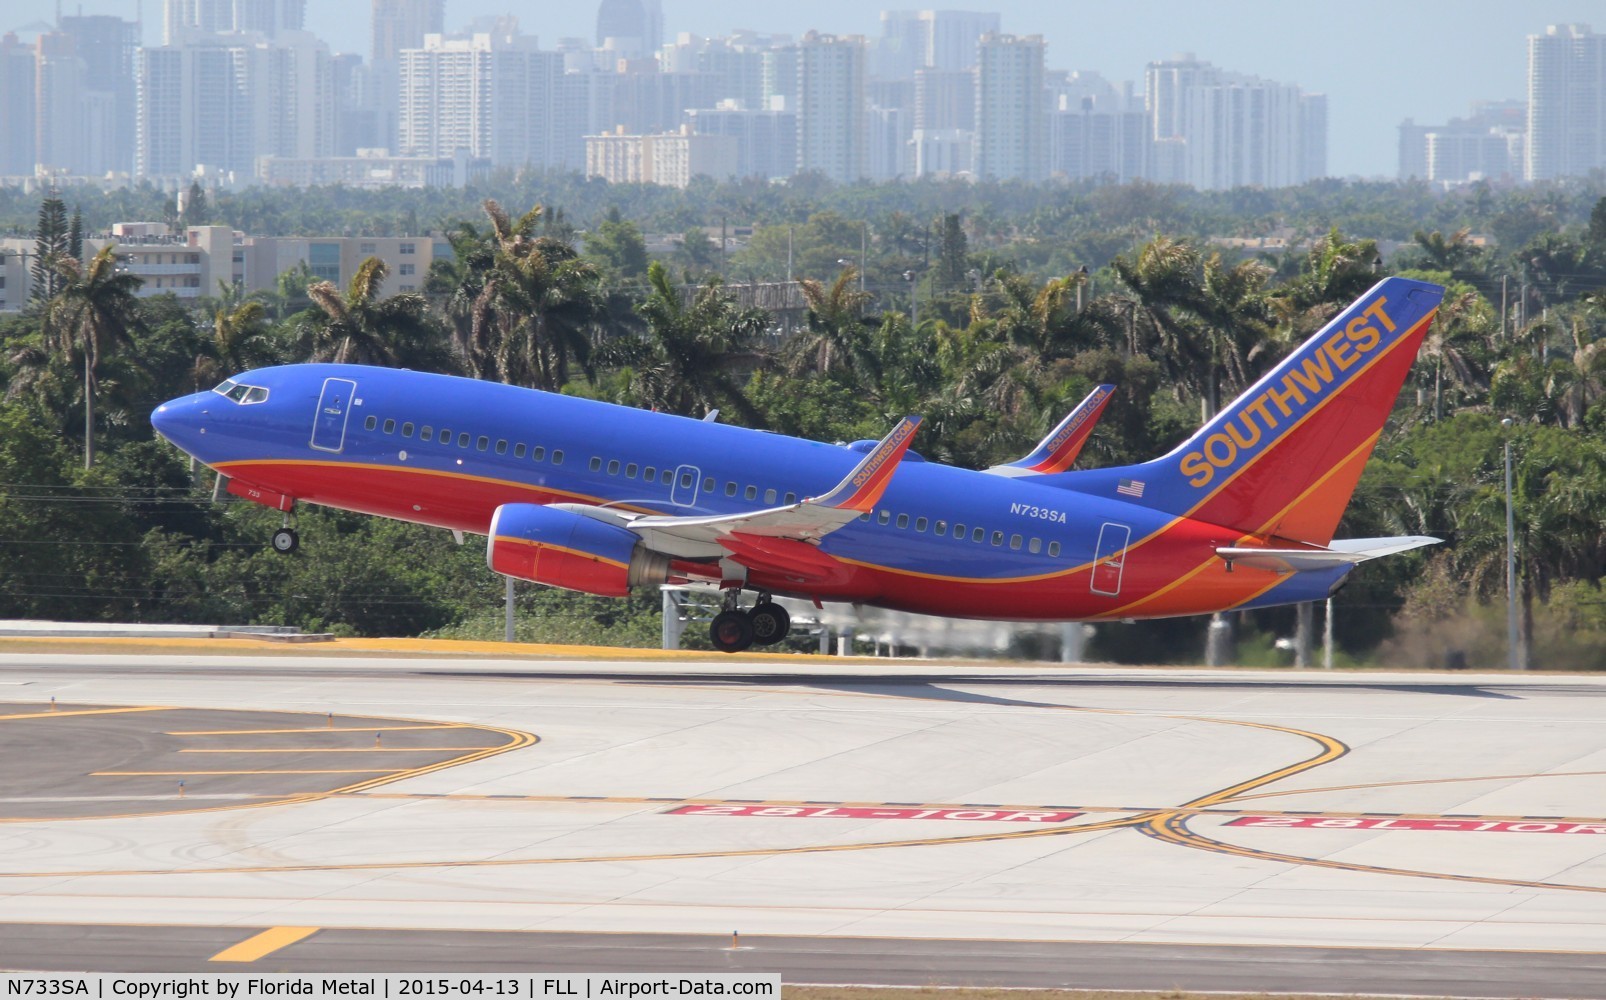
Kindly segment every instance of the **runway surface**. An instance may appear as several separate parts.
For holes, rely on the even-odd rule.
[[[0,654],[0,968],[105,970],[780,971],[788,982],[1338,991],[1441,995],[1606,997],[1606,679],[1578,676],[1356,674],[986,668],[932,665],[789,663],[625,663],[315,657],[46,655]]]

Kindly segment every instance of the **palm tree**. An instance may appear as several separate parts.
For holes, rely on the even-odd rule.
[[[84,377],[85,469],[91,468],[94,458],[94,400],[97,372],[103,357],[122,347],[132,346],[131,330],[139,323],[136,292],[143,283],[140,277],[118,271],[115,243],[108,243],[84,266],[74,258],[63,258],[55,265],[64,282],[60,292],[47,303],[44,328],[46,349],[63,358],[77,351],[82,357]]]
[[[379,293],[388,274],[388,266],[378,257],[369,257],[359,266],[344,296],[330,281],[317,281],[306,290],[318,310],[302,330],[310,341],[311,359],[432,369],[449,367],[422,295],[407,292],[380,299]]]
[[[437,306],[451,326],[454,345],[468,374],[476,378],[494,378],[496,373],[490,357],[477,347],[474,337],[475,306],[485,286],[495,259],[496,244],[489,234],[480,233],[471,223],[464,222],[446,237],[454,252],[450,258],[437,258],[431,262],[424,284],[425,295]]]
[[[487,364],[501,381],[557,391],[569,380],[571,364],[577,364],[591,376],[592,335],[603,308],[595,267],[580,258],[571,243],[558,237],[533,235],[545,212],[540,205],[513,222],[494,199],[483,203],[491,222],[495,248],[486,280],[473,305],[467,354]]]
[[[875,361],[869,345],[863,311],[871,296],[857,288],[859,270],[850,265],[843,268],[829,288],[813,279],[800,279],[798,283],[808,306],[805,331],[795,338],[790,346],[790,367],[795,372],[811,371],[821,374],[840,372],[873,375]]]
[[[741,389],[740,378],[766,359],[755,343],[768,325],[769,317],[763,310],[738,308],[733,296],[723,290],[718,278],[711,278],[693,293],[689,304],[672,284],[663,264],[655,260],[648,265],[649,297],[637,307],[649,333],[646,338],[614,342],[611,359],[631,366],[630,387],[637,400],[659,410],[691,416],[713,409],[733,409],[748,426],[762,427],[767,422]]]
[[[273,353],[265,306],[259,301],[230,302],[225,299],[214,312],[210,337],[203,341],[192,370],[193,382],[197,389],[214,383],[227,376],[259,366],[272,360]]]

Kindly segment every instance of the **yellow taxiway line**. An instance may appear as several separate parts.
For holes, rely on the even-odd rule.
[[[282,926],[265,930],[220,952],[208,960],[214,962],[229,962],[250,963],[315,934],[321,928]]]

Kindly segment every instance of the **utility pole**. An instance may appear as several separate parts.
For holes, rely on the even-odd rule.
[[[1510,433],[1514,422],[1511,418],[1503,418],[1502,425],[1506,432],[1504,447],[1507,558],[1506,563],[1508,654],[1508,668],[1515,671],[1527,669],[1525,651],[1522,647],[1519,634],[1516,587],[1516,569],[1513,498],[1513,474]]]

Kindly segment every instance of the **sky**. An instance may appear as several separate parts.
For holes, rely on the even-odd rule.
[[[1351,0],[1342,3],[1289,0],[1110,0],[1100,3],[1070,3],[1063,0],[979,0],[946,4],[951,8],[999,11],[1004,32],[1044,35],[1048,68],[1096,71],[1112,82],[1133,81],[1140,93],[1145,64],[1186,51],[1223,69],[1299,85],[1304,91],[1326,93],[1329,107],[1329,172],[1336,176],[1393,177],[1397,161],[1397,127],[1406,117],[1427,125],[1466,115],[1472,101],[1526,98],[1526,35],[1542,33],[1549,24],[1587,23],[1606,33],[1606,3],[1598,0]],[[813,0],[798,4],[741,0],[662,0],[667,32],[715,36],[739,28],[799,35],[811,29],[825,33],[879,35],[879,5],[856,0]],[[595,28],[596,0],[446,0],[446,26],[449,32],[482,15],[512,13],[549,48],[561,37],[592,37]],[[307,0],[307,26],[337,50],[368,53],[370,0]],[[161,0],[62,0],[64,13],[115,13],[131,19],[142,6],[150,45],[160,42]],[[50,0],[0,0],[0,31],[49,15]]]

